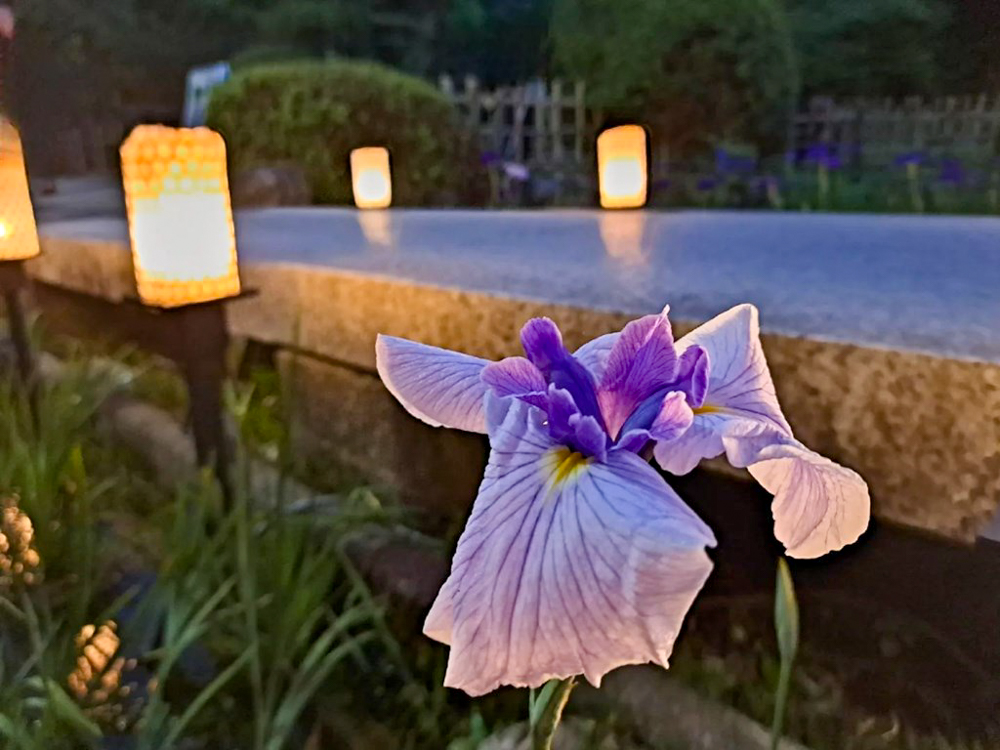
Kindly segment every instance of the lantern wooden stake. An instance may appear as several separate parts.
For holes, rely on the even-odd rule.
[[[222,391],[225,377],[228,340],[224,304],[241,293],[224,142],[220,135],[206,128],[184,129],[145,125],[135,128],[120,149],[135,275],[140,299],[148,310],[141,315],[150,341],[167,339],[177,343],[169,348],[169,355],[179,364],[187,383],[198,464],[214,466],[225,500],[231,504],[230,451],[224,423]],[[149,314],[148,308],[155,308],[159,314]]]
[[[28,284],[23,262],[40,254],[40,248],[20,138],[16,129],[6,118],[0,117],[0,293],[3,297],[9,332],[14,347],[21,383],[27,389],[32,413],[37,426],[38,414],[34,356],[31,348],[21,295]]]
[[[601,206],[606,209],[639,208],[646,204],[648,189],[647,139],[645,129],[637,125],[624,125],[604,130],[598,137],[597,142],[600,200]]]
[[[388,149],[381,147],[365,147],[351,150],[350,159],[354,200],[357,207],[361,209],[377,209],[388,208],[392,201],[391,173]]]

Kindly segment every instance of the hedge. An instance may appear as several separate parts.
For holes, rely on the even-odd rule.
[[[797,64],[787,16],[779,0],[555,0],[552,28],[554,64],[567,78],[586,80],[589,102],[620,118],[638,118],[653,129],[654,137],[670,146],[672,156],[688,157],[693,151],[719,141],[746,141],[772,149],[784,149],[787,123],[798,92]]]
[[[246,68],[213,92],[207,124],[222,133],[227,143],[231,168],[235,171],[255,166],[279,163],[294,163],[305,169],[316,203],[345,204],[352,203],[349,158],[351,149],[366,146],[386,146],[392,157],[394,205],[452,205],[481,203],[486,197],[485,175],[469,138],[457,120],[455,110],[443,94],[427,82],[375,63],[336,60],[276,63]]]

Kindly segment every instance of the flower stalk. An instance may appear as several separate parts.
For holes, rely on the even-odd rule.
[[[529,713],[532,750],[551,750],[562,715],[576,681],[575,676],[562,680],[549,680],[537,695],[532,691],[529,700]]]

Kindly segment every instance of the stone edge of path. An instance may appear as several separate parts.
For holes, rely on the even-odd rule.
[[[798,438],[814,449],[858,471],[871,485],[874,514],[894,523],[968,543],[989,527],[1000,505],[1000,364],[765,333],[763,340],[779,396]],[[531,316],[548,315],[561,325],[570,346],[619,327],[630,317],[618,312],[577,307],[427,285],[345,271],[289,264],[247,263],[243,269],[244,287],[258,290],[258,296],[235,302],[227,309],[232,334],[374,377],[374,337],[380,331],[495,359],[515,352],[520,324]],[[44,284],[116,303],[136,294],[126,243],[47,234],[42,229],[43,254],[28,264],[29,273]],[[676,321],[677,335],[691,329],[693,321]]]

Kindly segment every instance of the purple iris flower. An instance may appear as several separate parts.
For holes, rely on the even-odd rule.
[[[898,167],[920,166],[927,162],[928,156],[926,152],[920,151],[909,151],[897,155],[894,160],[894,165]]]
[[[818,143],[812,145],[807,149],[804,157],[804,161],[831,170],[836,170],[841,168],[842,164],[840,157],[836,150],[824,143]]]
[[[493,151],[483,151],[480,156],[480,161],[483,166],[492,166],[500,163],[502,160],[501,156],[497,153]]]
[[[509,179],[516,182],[527,182],[530,178],[530,171],[526,165],[515,162],[504,162],[502,166],[505,176]]]
[[[525,355],[494,362],[393,337],[378,336],[377,367],[386,386],[411,414],[432,425],[488,433],[492,452],[469,521],[458,543],[452,569],[425,622],[424,633],[452,647],[444,683],[478,696],[504,685],[537,687],[550,679],[582,674],[596,686],[606,672],[625,664],[653,662],[666,666],[684,617],[713,567],[705,549],[716,544],[712,532],[682,501],[644,457],[652,453],[663,468],[676,473],[688,472],[703,458],[725,453],[736,466],[745,466],[774,496],[775,531],[792,556],[815,557],[855,541],[868,525],[868,488],[858,475],[806,449],[794,437],[779,408],[759,342],[755,307],[744,305],[728,311],[675,344],[666,311],[630,322],[621,332],[601,336],[571,354],[554,322],[545,318],[530,320],[520,333]]]
[[[966,172],[960,160],[956,159],[944,159],[941,163],[940,171],[937,179],[941,183],[955,185],[960,185],[966,182],[967,177]]]
[[[757,161],[752,157],[746,157],[730,153],[725,148],[716,148],[715,153],[715,170],[717,174],[722,175],[737,174],[735,175],[752,173],[756,169]]]

